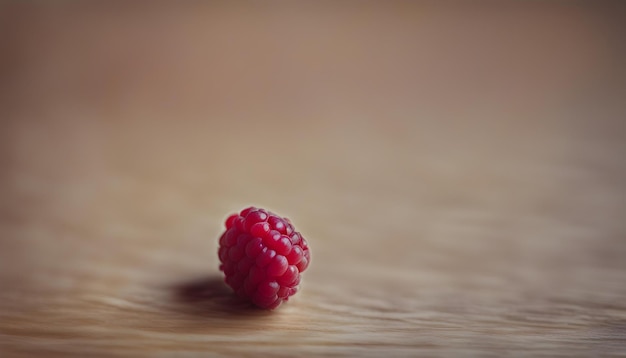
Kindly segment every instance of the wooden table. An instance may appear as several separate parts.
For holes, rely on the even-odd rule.
[[[0,119],[0,356],[286,356],[626,356],[626,144],[624,90],[623,8],[618,3],[444,4],[420,3],[251,5],[157,6],[83,5],[66,2],[59,4],[2,4]],[[215,252],[225,216],[252,203],[290,217],[312,246],[313,258],[298,296],[275,312],[258,311],[236,300],[222,282]]]

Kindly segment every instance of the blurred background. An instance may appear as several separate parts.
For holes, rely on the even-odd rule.
[[[4,349],[12,354],[114,352],[203,349],[202,342],[230,354],[244,354],[251,347],[266,353],[274,349],[254,342],[297,337],[303,345],[285,352],[375,354],[395,349],[471,349],[544,348],[623,352],[626,321],[626,41],[626,6],[619,1],[473,2],[177,2],[4,2],[0,3],[0,328]],[[291,218],[313,247],[313,260],[300,297],[283,309],[280,321],[228,321],[211,301],[198,309],[212,312],[193,342],[183,335],[160,337],[174,346],[156,346],[149,336],[130,337],[114,333],[135,328],[187,332],[194,317],[181,315],[165,286],[217,274],[217,241],[226,215],[253,203]],[[274,327],[275,336],[249,336],[233,346],[233,333],[260,327]],[[119,342],[113,347],[92,341],[96,332]],[[228,326],[217,335],[200,335],[218,325]],[[485,334],[502,334],[501,340],[485,339]],[[371,342],[370,351],[359,351],[362,342]],[[337,352],[336,339],[347,343]],[[448,328],[432,333],[444,321]]]

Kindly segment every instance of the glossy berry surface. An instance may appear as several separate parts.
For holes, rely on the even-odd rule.
[[[220,236],[218,253],[221,264],[219,269],[224,272],[226,284],[230,286],[238,296],[249,300],[258,307],[269,309],[274,309],[297,292],[301,278],[301,273],[306,270],[310,262],[310,252],[307,242],[300,233],[296,231],[289,219],[281,217],[271,212],[253,207],[249,207],[236,214],[229,216],[225,223],[226,231]]]

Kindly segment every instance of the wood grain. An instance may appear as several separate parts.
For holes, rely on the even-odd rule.
[[[0,12],[3,26],[0,98],[0,357],[61,356],[447,356],[626,356],[626,188],[623,19],[619,3],[445,4],[424,3],[298,4],[265,7],[248,5],[142,6],[84,5],[66,2],[57,5],[4,3]],[[226,215],[248,204],[260,205],[290,217],[310,243],[314,254],[299,295],[275,312],[258,311],[235,299],[223,284],[217,268],[217,241]]]

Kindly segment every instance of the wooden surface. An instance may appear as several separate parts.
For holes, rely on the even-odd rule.
[[[67,1],[56,5],[4,3],[1,7],[0,248],[0,356],[292,356],[626,356],[626,146],[624,87],[623,7],[615,3],[454,3],[302,4],[188,7],[78,5]],[[275,312],[257,311],[235,300],[223,284],[217,268],[216,242],[226,215],[251,203],[290,217],[312,246],[312,263],[295,298]]]

